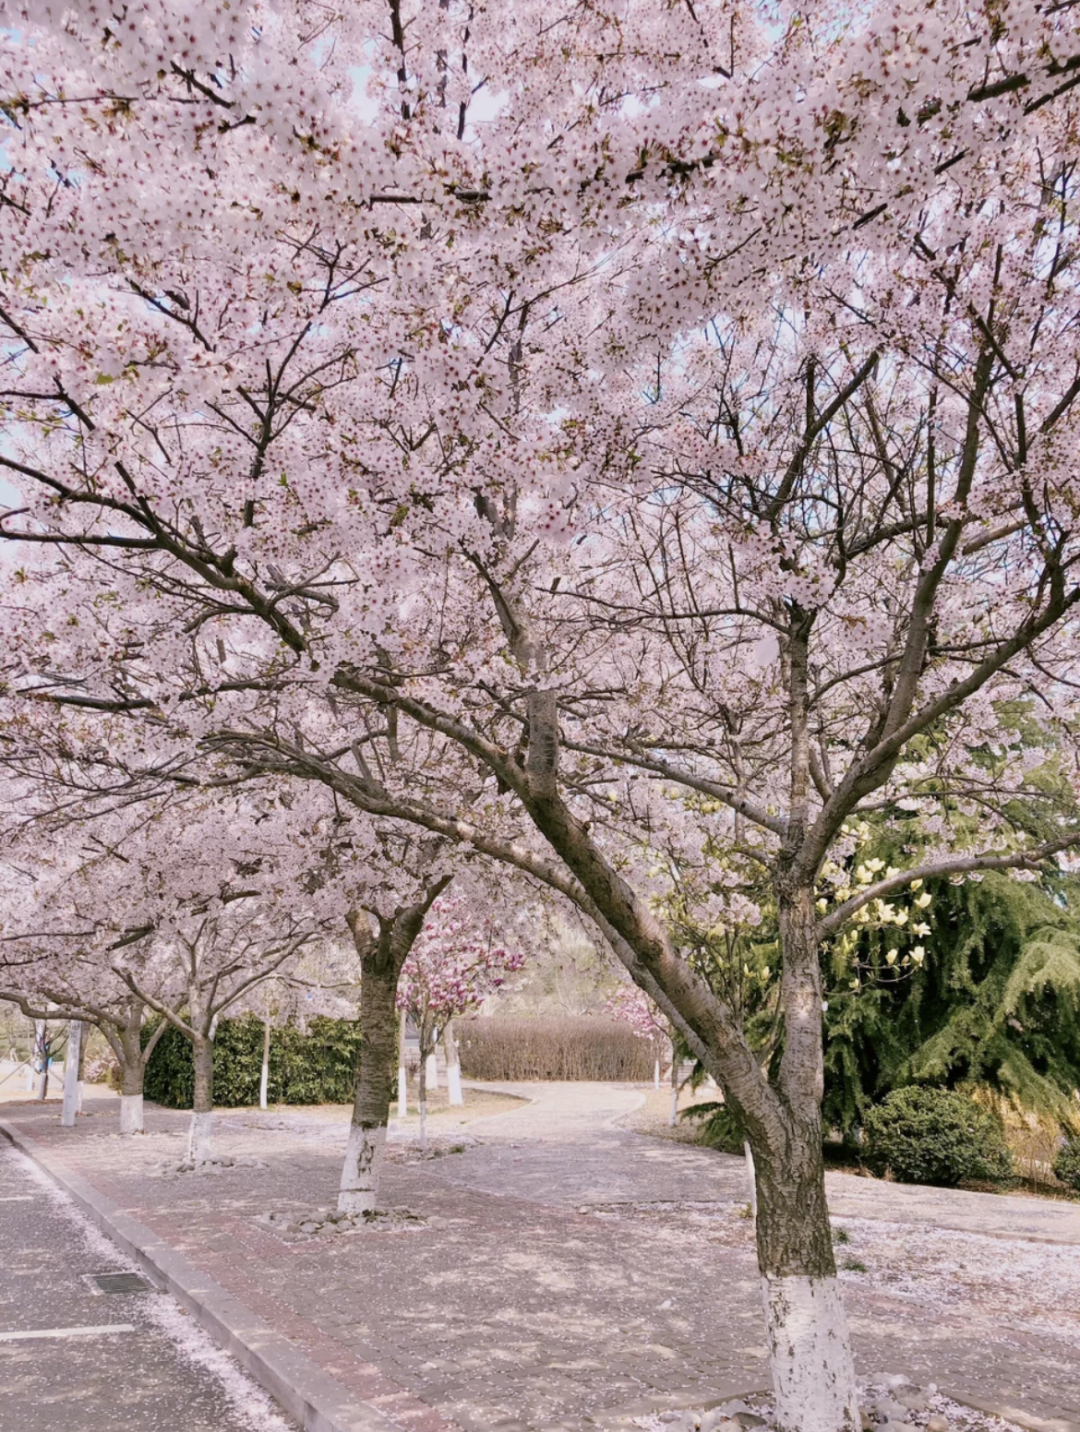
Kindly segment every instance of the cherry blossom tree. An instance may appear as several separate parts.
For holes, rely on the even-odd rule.
[[[81,714],[79,770],[113,771],[121,788],[261,779],[323,785],[342,809],[521,870],[579,908],[722,1086],[756,1153],[759,1251],[779,1425],[808,1432],[858,1426],[854,1370],[835,1276],[821,1164],[821,950],[866,909],[883,919],[909,884],[942,875],[1041,866],[1078,839],[1052,812],[1037,836],[1012,819],[1017,793],[1039,799],[1015,726],[1021,714],[1071,747],[1076,601],[1076,104],[1080,50],[1071,7],[824,6],[810,16],[750,5],[584,7],[552,19],[549,5],[343,5],[333,18],[305,4],[173,7],[147,0],[120,26],[99,2],[8,4],[3,53],[13,166],[3,175],[7,372],[1,464],[16,492],[0,528],[27,555],[6,589],[10,739],[36,703]],[[732,1006],[693,969],[671,927],[672,857],[703,929],[751,922],[764,883],[779,926],[782,1053],[770,1077]],[[852,820],[886,802],[919,826],[919,857],[856,888],[847,880]],[[438,891],[430,884],[384,908],[355,903],[353,925],[382,991]],[[936,809],[946,789],[965,823]]]
[[[143,1088],[146,1066],[167,1024],[163,1020],[143,1043],[141,1032],[145,1021],[146,1003],[93,960],[58,961],[54,950],[36,968],[20,969],[17,984],[0,985],[0,997],[13,1003],[28,1017],[41,1021],[64,1019],[89,1023],[100,1029],[116,1058],[121,1072],[120,1133],[134,1134],[143,1132]]]
[[[421,1146],[427,1147],[427,1060],[455,1016],[477,1007],[505,982],[506,975],[522,968],[524,956],[497,943],[494,919],[480,917],[459,892],[441,895],[433,902],[422,929],[402,969],[397,998],[398,1007],[414,1022],[419,1038],[419,1103]],[[448,1052],[448,1086],[453,1089],[450,1056]],[[457,1085],[460,1092],[460,1069],[456,1070]]]
[[[398,860],[393,866],[387,861],[384,881],[371,880],[356,891],[346,917],[361,967],[361,1057],[350,1129],[338,1198],[338,1210],[344,1213],[372,1213],[377,1211],[391,1101],[398,1062],[399,1036],[396,1003],[400,974],[421,932],[427,912],[454,876],[442,842],[383,832],[387,851],[396,849]]]

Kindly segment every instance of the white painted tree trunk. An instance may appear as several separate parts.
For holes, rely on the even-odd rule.
[[[34,1055],[37,1076],[35,1095],[37,1099],[44,1101],[47,1097],[48,1087],[49,1061],[46,1042],[47,1038],[47,1026],[45,1021],[35,1020],[34,1025],[35,1032]]]
[[[660,1090],[661,1064],[658,1053],[654,1062],[654,1090]]]
[[[61,1126],[66,1127],[74,1127],[79,1101],[78,1075],[84,1026],[81,1021],[73,1020],[69,1022],[65,1061]]]
[[[778,1432],[857,1432],[861,1424],[855,1376],[845,1313],[836,1277],[788,1276],[762,1279]]]
[[[427,1088],[435,1091],[438,1087],[437,1055],[434,1051],[427,1056],[426,1065],[426,1080]]]
[[[464,1102],[461,1081],[461,1071],[455,1032],[452,1019],[446,1025],[443,1036],[443,1042],[446,1054],[447,1071],[448,1104],[452,1106],[462,1106]]]
[[[126,1094],[122,1093],[120,1099],[120,1133],[126,1135],[133,1135],[143,1132],[143,1094]]]
[[[421,1150],[426,1153],[427,1149],[427,1076],[430,1060],[430,1055],[426,1059],[421,1050],[421,1061],[418,1080],[418,1103],[420,1123],[420,1142]]]
[[[193,1042],[194,1082],[193,1110],[189,1136],[188,1159],[196,1163],[210,1159],[212,1152],[213,1108],[213,1041],[211,1037],[203,1037]]]
[[[260,1080],[259,1107],[263,1110],[267,1109],[270,1039],[270,1023],[268,1017],[264,1022],[264,1031],[262,1061]]]
[[[203,1162],[211,1158],[212,1150],[213,1113],[193,1111],[189,1130],[188,1153],[188,1160],[195,1163]]]
[[[399,1016],[398,1037],[398,1064],[397,1087],[398,1119],[406,1119],[408,1106],[406,1054],[406,1017],[403,1011]]]
[[[757,1217],[757,1195],[755,1163],[752,1150],[749,1142],[744,1140],[744,1155],[747,1168],[750,1193],[750,1208],[752,1217],[755,1221]]]
[[[352,1214],[373,1212],[376,1208],[380,1176],[385,1157],[386,1125],[367,1128],[353,1122],[350,1129],[337,1206],[339,1212]]]

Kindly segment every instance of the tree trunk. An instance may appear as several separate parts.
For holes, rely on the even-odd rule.
[[[426,1130],[427,1110],[427,1077],[429,1066],[429,1060],[434,1056],[425,1056],[423,1046],[421,1044],[420,1057],[418,1098],[420,1122],[420,1145],[423,1152],[427,1152],[427,1134]]]
[[[144,1051],[141,1042],[143,1004],[134,998],[130,1003],[126,1024],[118,1030],[115,1047],[121,1066],[120,1133],[126,1135],[143,1133],[143,1092],[145,1071],[149,1050]]]
[[[77,1062],[76,1105],[76,1112],[81,1113],[83,1109],[84,1089],[84,1066],[88,1039],[87,1026],[82,1024],[82,1034],[79,1044],[79,1053]]]
[[[124,1060],[121,1071],[120,1128],[121,1134],[132,1135],[143,1132],[144,1127],[143,1106],[143,1091],[145,1067],[140,1055],[136,1054],[133,1058]]]
[[[437,1052],[434,1050],[426,1056],[425,1067],[426,1083],[427,1087],[433,1090],[438,1090]]]
[[[449,1019],[443,1032],[443,1041],[446,1054],[447,1074],[448,1102],[450,1106],[462,1106],[464,1102],[462,1089],[460,1064],[453,1019]]]
[[[199,1036],[193,1041],[194,1087],[193,1109],[189,1141],[188,1156],[190,1162],[197,1163],[203,1162],[211,1158],[213,1114],[213,1040],[205,1036]]]
[[[679,1062],[676,1051],[674,1041],[672,1041],[671,1052],[671,1067],[670,1078],[671,1088],[669,1122],[669,1127],[676,1127],[678,1116],[679,1076]]]
[[[407,1077],[405,1045],[406,1041],[406,1014],[402,1011],[399,1017],[399,1031],[397,1088],[398,1118],[403,1121],[407,1116],[408,1099],[407,1094]]]
[[[756,1168],[752,1149],[749,1141],[744,1139],[744,1157],[747,1169],[750,1195],[750,1208],[751,1216],[756,1222],[757,1216],[757,1197]]]
[[[63,1098],[60,1124],[64,1127],[74,1127],[78,1106],[78,1076],[84,1027],[81,1021],[69,1020],[64,1073]]]
[[[755,1156],[757,1200],[756,1227],[777,1425],[781,1432],[858,1432],[860,1417],[850,1338],[836,1273],[825,1193],[820,1131],[816,1137],[794,1139],[781,1157],[773,1160],[758,1151]]]
[[[338,1198],[338,1211],[344,1213],[369,1213],[376,1210],[397,1055],[396,971],[392,959],[380,960],[373,957],[364,962],[361,983],[361,1057],[348,1143]]]
[[[34,1020],[34,1056],[35,1070],[38,1080],[35,1098],[43,1102],[47,1098],[49,1066],[49,1046],[47,1023],[43,1020]]]
[[[654,1071],[653,1082],[654,1090],[659,1091],[661,1084],[661,1064],[659,1052],[659,1048],[657,1046],[654,1062]]]
[[[761,1273],[777,1425],[781,1432],[857,1432],[861,1424],[851,1344],[836,1272],[824,1182],[821,1113],[823,1070],[820,970],[812,887],[779,892],[780,931],[783,953],[784,1052],[778,1077],[785,1111],[782,1126],[766,1131],[751,1124],[748,1131],[755,1166],[757,1253]]]
[[[259,1107],[263,1110],[267,1109],[270,1039],[271,1034],[269,1017],[264,1022],[262,1061],[260,1080]]]

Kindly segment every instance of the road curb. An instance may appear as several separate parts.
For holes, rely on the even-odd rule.
[[[103,1233],[107,1235],[142,1268],[156,1287],[170,1293],[225,1351],[231,1354],[306,1432],[403,1432],[401,1425],[353,1395],[292,1346],[289,1341],[144,1225],[130,1217],[81,1177],[52,1159],[41,1145],[5,1120],[0,1118],[0,1134],[50,1176]]]

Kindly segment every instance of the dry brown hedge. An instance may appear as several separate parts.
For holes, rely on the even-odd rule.
[[[644,1081],[652,1077],[654,1053],[650,1042],[634,1034],[626,1025],[603,1017],[571,1016],[527,1018],[495,1015],[457,1022],[462,1071],[468,1078],[492,1080],[593,1080]]]

